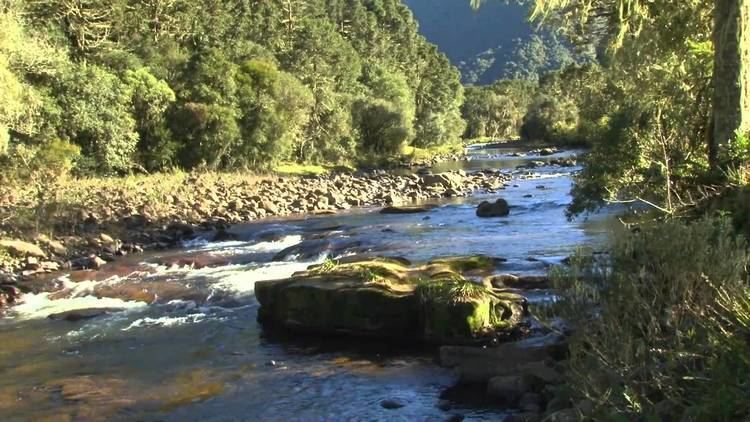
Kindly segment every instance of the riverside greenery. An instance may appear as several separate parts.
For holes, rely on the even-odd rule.
[[[746,420],[750,415],[750,384],[746,381],[750,375],[750,289],[748,283],[748,266],[750,260],[745,239],[737,235],[730,221],[724,218],[707,218],[687,224],[679,221],[648,225],[633,233],[620,233],[613,238],[608,262],[594,261],[582,254],[575,259],[571,269],[557,268],[552,275],[553,283],[565,298],[554,305],[552,315],[561,316],[578,328],[571,338],[567,377],[568,392],[575,403],[588,402],[593,413],[585,416],[598,420],[629,420],[640,417],[652,420]]]

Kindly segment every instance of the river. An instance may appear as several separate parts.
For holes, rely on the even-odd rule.
[[[568,222],[563,212],[570,199],[571,175],[578,167],[541,166],[528,177],[518,178],[499,194],[435,201],[438,206],[427,213],[404,215],[380,215],[377,209],[357,209],[334,215],[264,220],[232,227],[239,240],[212,243],[200,238],[185,244],[183,249],[125,258],[96,271],[57,275],[62,292],[29,294],[0,321],[0,420],[31,420],[428,420],[443,421],[460,415],[467,420],[501,420],[505,411],[470,395],[447,395],[442,393],[455,382],[453,373],[435,364],[436,349],[370,341],[288,336],[265,332],[256,320],[258,304],[253,296],[254,281],[282,278],[324,259],[322,255],[272,261],[277,252],[311,239],[325,239],[326,252],[337,256],[358,253],[404,257],[416,263],[444,255],[484,254],[508,259],[502,272],[539,274],[569,255],[579,245],[599,246],[614,219],[607,213]],[[471,149],[468,161],[440,163],[434,171],[453,170],[509,169],[540,157],[517,157],[508,149]],[[478,202],[502,196],[512,205],[509,218],[479,219],[473,213]],[[112,308],[108,314],[74,322],[48,319],[49,314],[84,308]],[[547,300],[553,293],[539,290],[529,300]],[[386,410],[383,400],[397,401],[404,407]]]

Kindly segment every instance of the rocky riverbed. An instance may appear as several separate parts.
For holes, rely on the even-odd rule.
[[[200,202],[209,186],[225,186],[250,207],[264,209],[262,197],[273,197],[279,213],[233,224],[231,218],[210,216],[193,221],[176,212],[184,207],[142,208],[130,227],[145,238],[166,235],[173,238],[140,243],[116,231],[133,212],[107,218],[103,208],[119,209],[115,204],[91,205],[79,231],[82,259],[104,258],[86,270],[32,270],[59,259],[64,266],[80,265],[70,251],[60,256],[51,249],[74,245],[64,237],[28,239],[27,244],[7,245],[29,271],[17,284],[27,291],[0,321],[0,343],[13,346],[1,349],[0,414],[21,420],[56,416],[177,420],[207,418],[220,414],[239,418],[301,420],[337,418],[379,420],[406,419],[533,420],[549,409],[576,409],[556,392],[565,338],[550,336],[526,314],[526,308],[555,298],[545,275],[549,266],[558,265],[580,244],[593,244],[606,229],[599,218],[568,222],[562,212],[569,199],[571,168],[549,163],[568,158],[556,156],[538,166],[536,154],[525,162],[496,160],[494,170],[437,174],[342,174],[302,179],[264,179],[241,189],[238,184],[188,183],[170,193],[186,203]],[[476,215],[481,202],[496,206],[502,196],[502,210],[485,219]],[[338,197],[323,207],[320,199],[336,188],[348,205],[337,206]],[[490,345],[525,336],[529,339],[491,348],[466,347],[477,342]],[[347,195],[353,197],[373,184],[361,203],[348,203]],[[116,252],[131,245],[146,246],[144,253]],[[440,349],[424,348],[424,343],[453,344]],[[389,199],[376,190],[378,185],[388,186]],[[173,235],[166,230],[179,224],[185,229]],[[155,216],[181,215],[176,222]],[[120,198],[138,211],[140,204]]]

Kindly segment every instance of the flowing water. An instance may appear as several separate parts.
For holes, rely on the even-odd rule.
[[[469,420],[499,420],[505,411],[466,397],[441,397],[441,393],[455,381],[451,372],[436,365],[434,349],[371,341],[294,336],[265,332],[256,321],[258,305],[253,295],[254,281],[284,278],[330,255],[364,254],[398,256],[420,263],[436,256],[482,254],[506,258],[502,273],[541,273],[570,254],[579,245],[599,246],[613,219],[608,213],[570,222],[564,214],[574,168],[538,167],[531,178],[519,178],[499,194],[437,201],[438,207],[424,214],[382,215],[375,209],[360,209],[335,215],[260,221],[231,228],[240,240],[214,243],[198,238],[180,250],[130,257],[109,265],[99,271],[71,273],[58,278],[61,292],[30,294],[0,322],[0,420],[429,420],[442,421],[459,414]],[[474,150],[467,161],[440,164],[436,170],[510,168],[539,157],[511,157],[508,150]],[[473,213],[478,202],[499,196],[505,197],[512,206],[509,218],[479,219]],[[84,308],[111,308],[108,314],[80,321],[50,320],[47,315]],[[404,406],[395,410],[382,407],[383,400],[396,401]],[[531,300],[546,300],[551,292],[536,292]]]

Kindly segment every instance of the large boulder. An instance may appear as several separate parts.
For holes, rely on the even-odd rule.
[[[509,216],[509,205],[505,199],[499,198],[493,203],[485,201],[479,204],[476,210],[476,215],[481,218],[500,217]]]
[[[518,303],[520,297],[499,296],[482,286],[469,281],[446,265],[433,263],[418,267],[408,267],[392,259],[371,259],[367,261],[340,263],[328,263],[294,275],[286,280],[256,282],[255,287],[256,297],[261,305],[258,315],[260,321],[267,324],[304,332],[353,335],[447,344],[471,344],[488,340],[500,332],[511,330],[519,323],[524,310]]]

